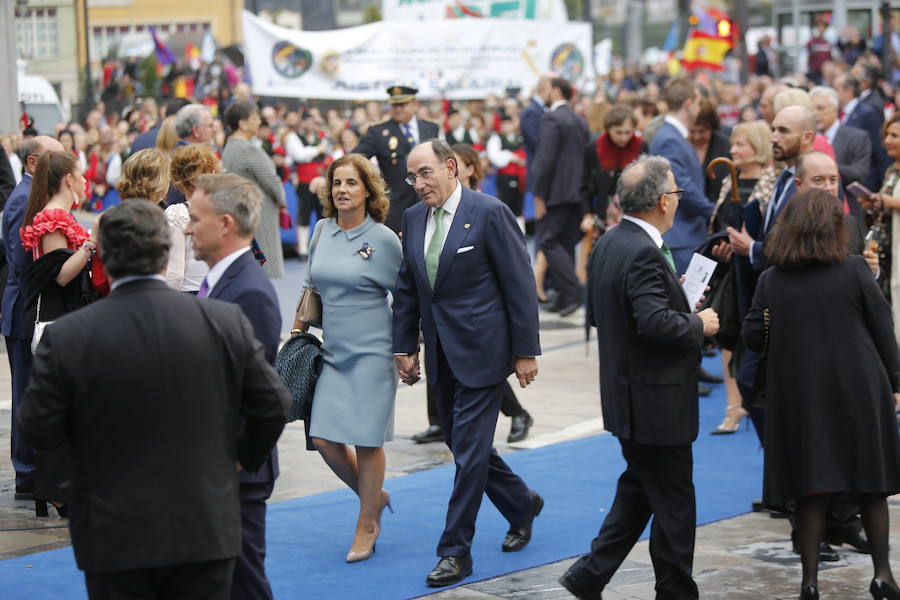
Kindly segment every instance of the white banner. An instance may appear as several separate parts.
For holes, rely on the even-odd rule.
[[[504,18],[555,21],[567,21],[568,17],[564,0],[382,0],[382,13],[384,20],[435,20],[459,18]]]
[[[418,88],[420,98],[474,99],[516,88],[529,92],[541,73],[553,71],[575,82],[593,76],[592,59],[593,51],[591,25],[584,22],[552,23],[518,20],[479,19],[423,22],[378,22],[357,27],[328,31],[301,31],[279,27],[244,11],[243,16],[245,59],[249,66],[255,94],[268,96],[360,100],[383,100],[387,97],[386,89],[392,85],[412,85]]]

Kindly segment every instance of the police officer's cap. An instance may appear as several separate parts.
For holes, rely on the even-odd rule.
[[[413,87],[399,85],[395,85],[388,88],[388,98],[387,102],[390,104],[403,104],[415,100],[415,97],[418,92],[418,89]]]

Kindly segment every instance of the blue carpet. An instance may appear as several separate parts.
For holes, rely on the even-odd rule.
[[[277,598],[356,599],[396,599],[417,597],[434,591],[424,586],[424,578],[436,561],[434,550],[441,531],[454,472],[449,466],[389,480],[385,486],[391,493],[396,514],[385,513],[376,555],[370,561],[349,565],[343,559],[352,539],[358,507],[355,495],[342,490],[272,504],[269,511],[267,569]],[[466,583],[557,561],[586,552],[611,503],[616,482],[624,466],[617,439],[607,434],[505,456],[512,468],[547,499],[545,509],[536,521],[534,539],[524,552],[502,553],[499,547],[508,525],[487,499],[482,506],[473,550],[474,572]],[[762,456],[752,427],[730,436],[707,435],[720,422],[725,404],[724,387],[718,384],[710,397],[701,399],[701,432],[694,450],[699,525],[743,514],[761,493]],[[8,600],[85,599],[82,576],[75,567],[71,548],[65,548],[0,562],[0,596]],[[719,357],[704,361],[708,372],[721,372]]]

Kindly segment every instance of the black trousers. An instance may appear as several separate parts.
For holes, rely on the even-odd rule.
[[[241,523],[242,529],[242,552],[235,565],[231,595],[231,600],[271,600],[273,596],[270,584],[265,571],[266,539],[266,500],[270,497],[274,487],[274,480],[265,482],[240,482]]]
[[[632,549],[652,516],[649,550],[656,577],[656,598],[660,600],[693,600],[699,597],[692,573],[696,523],[696,510],[692,471],[692,449],[690,444],[671,446],[647,445],[620,439],[623,454],[628,466],[619,479],[614,502],[596,538],[592,541],[591,553],[584,555],[570,568],[577,580],[585,582],[589,589],[602,590]]]
[[[467,388],[455,378],[438,343],[437,348],[427,350],[435,352],[438,364],[437,373],[428,373],[428,386],[436,404],[445,441],[453,454],[456,468],[453,490],[449,501],[445,525],[437,549],[437,556],[465,556],[469,554],[475,530],[475,522],[484,493],[511,525],[518,525],[532,506],[530,491],[522,479],[514,473],[493,448],[493,440],[504,383],[482,388]]]
[[[583,215],[580,204],[571,203],[547,207],[546,215],[537,223],[539,247],[545,256],[548,264],[548,275],[552,275],[553,282],[560,295],[557,305],[562,306],[569,305],[582,297],[581,285],[575,272],[574,249],[581,237],[580,224]]]
[[[318,197],[314,194],[310,192],[309,184],[300,183],[297,190],[298,198],[297,225],[302,226],[310,226],[311,215],[314,209],[319,214],[317,207],[319,206],[318,201]]]
[[[519,179],[517,176],[498,174],[496,179],[497,181],[497,197],[513,211],[514,216],[518,217],[522,215],[524,202],[524,191],[519,184]]]
[[[506,381],[500,408],[500,412],[505,416],[510,418],[524,414],[526,412],[519,402],[511,385]],[[427,401],[428,419],[429,425],[440,425],[440,418],[435,404],[430,393],[426,391]]]
[[[184,564],[158,568],[113,572],[85,572],[85,579],[89,600],[229,600],[235,558],[221,560]]]

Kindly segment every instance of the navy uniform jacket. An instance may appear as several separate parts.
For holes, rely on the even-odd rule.
[[[393,345],[395,354],[412,354],[417,351],[420,320],[426,348],[427,372],[437,373],[436,347],[438,340],[454,377],[467,388],[487,387],[504,381],[513,371],[515,357],[534,357],[540,355],[538,308],[533,272],[523,236],[511,211],[498,199],[463,187],[461,198],[443,247],[433,290],[429,284],[425,268],[424,243],[429,207],[420,202],[404,213],[402,242],[404,255],[398,277],[393,306]]]
[[[398,122],[390,119],[372,125],[353,152],[362,154],[369,158],[375,157],[389,189],[390,201],[390,211],[385,224],[395,232],[399,232],[404,211],[416,203],[418,198],[413,188],[404,181],[407,175],[406,159],[413,147],[407,140]],[[417,119],[419,142],[438,137],[438,126],[434,123]]]
[[[249,249],[228,267],[209,295],[209,298],[237,304],[251,323],[256,337],[263,346],[267,362],[273,365],[280,341],[281,317],[277,296],[273,285]],[[261,482],[274,481],[279,474],[277,448],[273,446],[268,456],[268,460],[255,472],[241,471],[239,479],[243,482]]]

